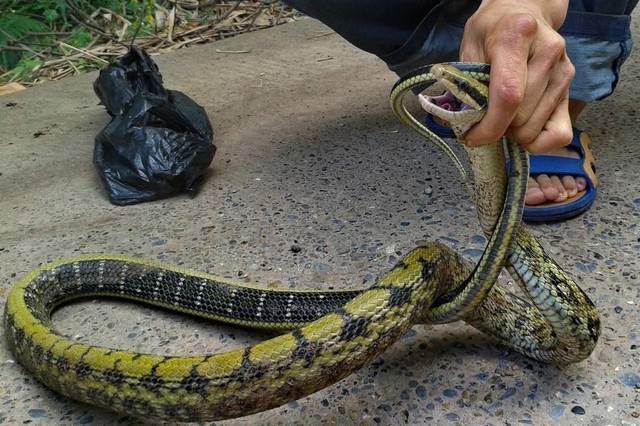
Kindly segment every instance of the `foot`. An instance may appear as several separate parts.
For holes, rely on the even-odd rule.
[[[542,174],[535,177],[529,177],[527,192],[525,198],[525,204],[532,206],[539,205],[549,202],[561,202],[576,195],[580,191],[587,189],[587,182],[583,177],[563,176],[559,176]],[[576,123],[580,115],[586,107],[586,103],[574,100],[570,100],[569,107],[569,112],[572,123]],[[579,155],[575,151],[564,148],[560,148],[548,153],[548,155],[564,156],[570,158],[579,158]]]
[[[541,174],[534,177],[529,177],[528,187],[525,199],[526,204],[532,206],[539,205],[550,202],[562,202],[574,196],[580,191],[586,190],[587,182],[583,177],[561,176]],[[561,148],[544,154],[548,155],[561,156],[571,158],[580,158],[577,152],[565,148]]]

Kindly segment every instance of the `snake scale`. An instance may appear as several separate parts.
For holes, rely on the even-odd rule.
[[[202,421],[237,417],[266,410],[312,393],[334,383],[368,363],[418,323],[441,323],[463,320],[523,354],[541,361],[563,364],[581,361],[592,352],[601,330],[597,310],[579,286],[552,260],[519,222],[529,165],[527,154],[510,142],[467,150],[472,161],[473,183],[446,144],[411,115],[403,101],[405,94],[440,83],[473,108],[448,117],[460,134],[482,118],[487,102],[489,67],[481,64],[438,64],[418,69],[398,81],[390,94],[392,108],[401,121],[444,149],[456,163],[472,193],[488,243],[478,265],[470,268],[455,251],[434,242],[414,249],[370,287],[362,290],[326,291],[273,290],[237,283],[204,273],[119,255],[87,255],[42,266],[19,280],[9,293],[3,322],[8,343],[17,360],[43,384],[68,397],[129,415],[177,421]],[[51,319],[52,310],[73,299],[99,296],[119,297],[166,308],[209,319],[242,326],[281,331],[278,336],[250,347],[227,352],[185,357],[138,353],[79,343],[55,332]],[[504,265],[517,284],[495,282]],[[518,285],[526,296],[518,296],[508,287]],[[505,174],[505,150],[512,164]]]

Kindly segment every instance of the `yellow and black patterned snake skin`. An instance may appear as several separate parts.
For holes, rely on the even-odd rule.
[[[478,265],[472,269],[447,247],[434,243],[416,248],[367,290],[309,291],[272,290],[233,282],[207,274],[120,255],[89,255],[45,265],[24,276],[10,291],[5,309],[4,324],[8,343],[17,360],[42,383],[68,397],[133,416],[162,418],[166,420],[199,421],[232,418],[270,409],[314,392],[336,382],[372,360],[417,323],[438,323],[463,320],[492,336],[505,345],[538,360],[560,364],[577,362],[589,356],[597,341],[600,329],[598,312],[583,291],[543,250],[519,223],[528,171],[528,158],[520,148],[506,142],[511,166],[506,174],[502,145],[469,150],[475,180],[465,179],[472,188],[483,228],[490,240]],[[78,343],[55,332],[51,322],[51,312],[71,299],[111,295],[179,311],[204,318],[255,328],[281,330],[284,334],[247,348],[220,353],[186,357],[145,354]],[[453,124],[468,128],[480,119],[487,102],[488,66],[476,64],[438,64],[416,70],[396,83],[391,93],[392,107],[400,120],[443,148],[443,142],[410,114],[402,102],[405,94],[440,82],[474,109],[453,118]],[[494,282],[505,265],[526,297],[515,296],[504,284]]]

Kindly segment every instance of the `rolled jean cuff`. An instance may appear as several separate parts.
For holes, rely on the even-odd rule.
[[[633,43],[630,38],[623,41],[605,41],[594,38],[569,35],[564,35],[566,43],[567,52],[576,70],[575,77],[570,86],[570,98],[577,101],[590,102],[604,99],[613,93],[618,83],[621,66],[629,56]]]
[[[603,99],[612,94],[618,82],[621,67],[628,57],[633,46],[630,27],[631,19],[629,15],[613,15],[569,10],[563,26],[559,30],[566,42],[567,53],[576,69],[576,74],[570,89],[570,99],[586,102],[590,102]]]

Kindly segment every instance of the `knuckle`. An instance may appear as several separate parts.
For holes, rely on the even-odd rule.
[[[502,104],[511,107],[515,107],[519,106],[522,102],[524,97],[524,91],[517,82],[505,81],[497,88],[497,92],[496,94]]]
[[[557,60],[563,57],[566,49],[566,43],[563,37],[559,34],[555,33],[551,38],[546,47],[547,55],[556,59]]]
[[[528,118],[524,112],[520,111],[518,111],[512,121],[511,125],[514,127],[519,128],[519,127],[524,125],[528,120]]]
[[[475,28],[477,23],[478,19],[476,14],[473,14],[467,19],[464,25],[464,29],[465,33],[472,28]]]
[[[556,133],[557,146],[560,147],[570,144],[573,137],[573,132],[570,126],[569,126],[558,129]]]
[[[564,73],[565,80],[572,81],[576,74],[576,70],[574,65],[570,62],[568,62],[565,68]]]
[[[537,31],[538,23],[536,17],[529,13],[515,13],[517,14],[510,15],[505,18],[505,25],[509,27],[511,31],[518,35],[523,36],[532,36]]]
[[[502,46],[512,46],[522,44],[524,40],[533,38],[537,30],[538,24],[534,16],[526,13],[519,13],[506,16],[499,21],[493,30],[488,33],[485,41],[485,45],[489,52]]]
[[[487,34],[484,41],[485,50],[491,55],[492,55],[499,49],[499,45],[502,44],[502,39],[499,34],[494,33],[496,32],[492,32]]]
[[[520,127],[522,128],[515,129],[512,134],[512,139],[517,143],[524,146],[528,146],[535,140],[538,135],[534,130],[524,127]]]

